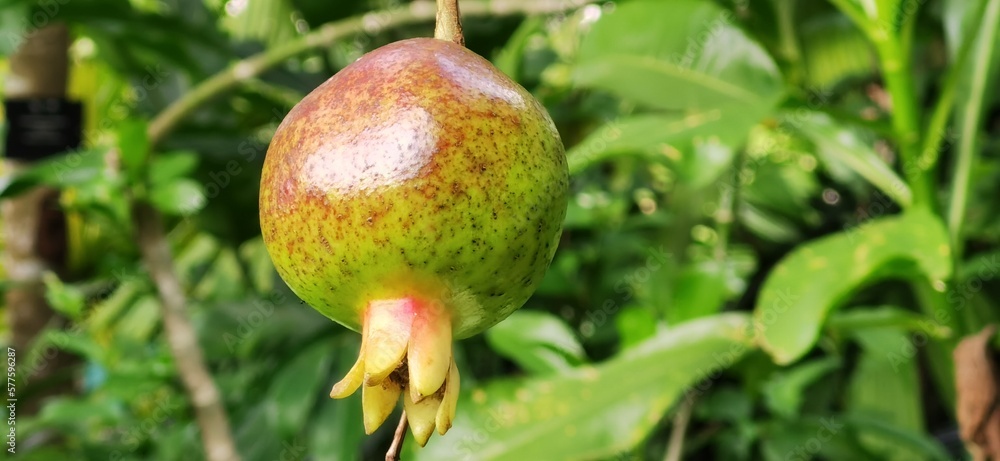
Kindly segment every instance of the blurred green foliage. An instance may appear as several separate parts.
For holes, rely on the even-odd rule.
[[[953,459],[964,454],[953,415],[956,396],[950,351],[959,339],[997,320],[1000,195],[1000,126],[997,82],[997,14],[987,0],[829,0],[625,0],[594,3],[551,16],[467,17],[467,44],[531,90],[549,108],[566,144],[574,188],[560,248],[541,287],[524,309],[484,335],[458,343],[463,392],[454,429],[421,449],[408,445],[404,460],[662,459],[673,445],[688,459],[762,460],[849,459]],[[359,338],[305,306],[278,279],[261,242],[257,220],[257,184],[269,137],[285,113],[306,93],[364,52],[400,38],[432,35],[432,24],[378,27],[325,48],[308,50],[202,105],[150,153],[146,121],[240,58],[286,46],[325,23],[352,17],[371,21],[400,1],[236,0],[79,0],[36,3],[16,0],[0,5],[0,57],[12,53],[19,32],[55,20],[68,22],[75,34],[72,91],[88,109],[87,149],[54,158],[5,183],[0,198],[15,196],[41,183],[63,188],[61,203],[70,215],[72,283],[47,277],[47,299],[72,325],[44,332],[19,364],[25,371],[44,366],[55,348],[78,354],[82,364],[60,377],[78,383],[78,393],[48,400],[37,415],[21,417],[18,459],[200,460],[198,429],[164,339],[158,298],[134,243],[129,199],[149,203],[168,216],[169,236],[203,350],[219,387],[244,460],[381,460],[393,430],[389,423],[370,438],[363,435],[360,398],[330,401],[326,389],[353,364]],[[119,168],[108,168],[106,153],[117,151]],[[678,440],[670,435],[677,424],[687,427]]]

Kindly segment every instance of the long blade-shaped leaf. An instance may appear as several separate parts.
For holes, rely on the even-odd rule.
[[[653,161],[667,162],[682,179],[691,184],[700,185],[709,183],[725,171],[732,160],[733,152],[729,147],[739,143],[757,119],[741,114],[725,114],[720,110],[711,110],[680,116],[656,115],[638,115],[615,120],[596,130],[567,153],[570,174],[578,174],[593,164],[624,154],[637,154]]]
[[[730,366],[752,347],[748,316],[732,313],[701,319],[683,324],[642,343],[620,356],[596,367],[582,367],[559,377],[493,382],[484,388],[465,393],[454,427],[444,437],[433,437],[425,448],[414,450],[414,460],[505,460],[592,459],[610,456],[633,447],[649,433],[684,389],[717,370]]]
[[[856,173],[867,180],[903,207],[908,207],[912,202],[912,192],[905,182],[880,158],[873,148],[858,137],[854,132],[839,126],[826,114],[815,112],[797,113],[794,119],[794,125],[803,135],[813,142],[822,153],[821,158],[828,156],[843,163]]]
[[[967,82],[968,92],[962,100],[958,118],[961,134],[955,166],[947,218],[948,228],[952,236],[953,245],[959,248],[962,239],[960,234],[965,214],[970,188],[972,169],[977,151],[977,140],[983,113],[986,88],[990,81],[989,76],[999,53],[995,52],[1000,21],[1000,1],[988,3],[979,29],[980,33],[971,62],[972,68]]]

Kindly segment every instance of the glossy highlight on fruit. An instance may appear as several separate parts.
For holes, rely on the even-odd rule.
[[[279,126],[267,153],[261,182],[260,217],[265,244],[281,277],[299,297],[326,316],[362,334],[362,349],[355,367],[330,392],[334,398],[346,397],[361,387],[366,431],[371,434],[389,416],[402,394],[414,437],[423,446],[435,428],[442,434],[452,425],[458,396],[459,374],[452,357],[451,341],[480,333],[520,308],[538,285],[555,252],[566,210],[569,177],[562,142],[545,109],[528,92],[475,53],[447,40],[419,38],[397,42],[370,52],[322,84],[295,106]]]

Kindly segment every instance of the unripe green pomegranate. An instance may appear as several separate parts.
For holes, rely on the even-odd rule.
[[[446,40],[419,38],[397,42],[368,53],[317,88],[292,109],[279,127],[267,152],[261,183],[260,218],[264,241],[281,277],[299,297],[326,316],[362,334],[361,354],[348,375],[334,386],[330,396],[342,399],[362,387],[365,429],[370,434],[389,416],[402,393],[413,436],[423,446],[435,428],[442,434],[451,426],[458,396],[459,374],[452,357],[452,340],[480,333],[519,309],[538,285],[555,252],[567,203],[568,173],[562,142],[545,109],[529,93],[482,58],[458,44]]]

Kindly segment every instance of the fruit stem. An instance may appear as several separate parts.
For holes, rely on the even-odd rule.
[[[438,39],[451,41],[464,47],[465,43],[461,21],[458,0],[437,0],[437,11],[435,32],[434,37]]]

